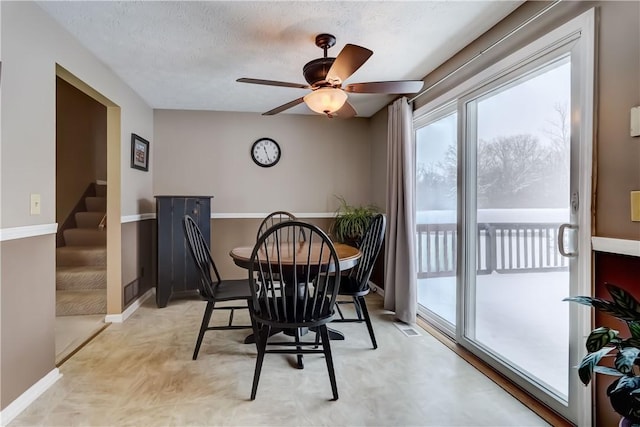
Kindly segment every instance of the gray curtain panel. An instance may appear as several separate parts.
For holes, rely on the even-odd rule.
[[[402,97],[389,106],[388,123],[387,172],[387,230],[385,268],[385,293],[384,308],[395,312],[398,319],[406,323],[412,324],[416,322],[417,302],[417,278],[415,264],[415,210],[414,193],[415,195],[412,113],[406,97]]]

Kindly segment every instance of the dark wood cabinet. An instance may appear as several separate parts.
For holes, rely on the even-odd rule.
[[[211,202],[212,196],[156,196],[157,240],[157,278],[156,301],[158,307],[165,307],[172,296],[177,296],[181,294],[195,294],[198,289],[199,274],[191,256],[184,234],[182,222],[184,215],[190,215],[197,223],[209,247],[210,244],[210,224]]]

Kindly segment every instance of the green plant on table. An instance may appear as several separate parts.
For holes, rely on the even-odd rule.
[[[372,205],[362,206],[355,206],[349,205],[343,197],[336,196],[340,203],[336,212],[336,216],[334,221],[330,228],[330,232],[337,241],[354,245],[359,246],[361,239],[371,220],[379,211],[377,207]]]
[[[593,372],[618,377],[607,387],[607,395],[614,410],[625,418],[634,426],[640,426],[640,361],[638,357],[640,353],[640,303],[628,292],[612,284],[605,284],[613,300],[584,296],[568,297],[563,300],[590,306],[625,322],[628,327],[630,336],[626,338],[622,337],[617,330],[604,326],[598,327],[592,331],[586,340],[586,348],[588,353],[582,360],[578,368],[578,375],[583,384],[588,385],[593,377]],[[613,359],[613,367],[599,365],[600,361]]]

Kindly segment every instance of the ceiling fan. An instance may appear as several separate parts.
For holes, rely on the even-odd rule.
[[[324,57],[312,60],[303,66],[303,74],[309,85],[294,83],[248,78],[238,78],[237,82],[274,86],[307,89],[311,89],[310,93],[266,112],[262,115],[274,115],[305,102],[309,108],[318,113],[326,115],[330,118],[337,116],[343,118],[353,117],[357,114],[352,105],[347,101],[348,93],[370,93],[401,94],[418,92],[423,87],[423,81],[392,81],[357,83],[348,84],[343,88],[343,83],[347,79],[367,61],[373,52],[366,48],[348,43],[335,58],[326,56],[328,49],[335,45],[336,39],[332,34],[323,34],[316,35],[315,44],[324,51]]]

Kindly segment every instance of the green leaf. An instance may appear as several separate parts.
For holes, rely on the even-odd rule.
[[[616,356],[614,364],[616,369],[624,374],[628,375],[633,373],[633,366],[640,352],[640,349],[633,347],[628,347],[620,350]]]
[[[617,369],[605,366],[595,366],[593,372],[594,372],[611,376],[615,376],[620,377],[624,375],[620,372]]]
[[[608,396],[616,391],[623,389],[632,390],[628,392],[637,394],[638,388],[640,388],[640,377],[628,376],[624,376],[619,379],[617,384],[615,388],[609,392],[608,390]]]
[[[609,344],[613,339],[617,337],[619,332],[616,330],[611,329],[607,327],[600,327],[593,330],[590,334],[586,341],[586,349],[590,352],[594,352],[599,350]]]
[[[629,322],[628,325],[632,338],[639,339],[640,339],[640,321],[636,321],[638,322]]]
[[[330,227],[330,233],[333,234],[337,241],[346,242],[344,241],[354,242],[358,244],[362,236],[366,230],[372,218],[379,212],[378,208],[372,205],[366,206],[355,206],[349,205],[343,197],[339,196],[335,196],[339,202],[339,206],[336,212],[336,216],[334,221]]]
[[[631,294],[623,289],[611,284],[606,284],[608,290],[613,299],[614,303],[621,308],[633,312],[637,312],[639,304]]]
[[[584,305],[593,306],[592,302],[593,298],[585,296],[577,296],[573,297],[567,297],[562,300],[564,301],[575,302]]]
[[[603,356],[604,356],[614,349],[613,347],[605,347],[595,352],[587,354],[583,359],[580,364],[578,368],[578,374],[580,379],[585,386],[591,381],[592,375],[596,366]]]
[[[603,312],[628,322],[640,321],[640,313],[629,309],[623,306],[620,306],[613,302],[599,298],[583,296],[577,296],[575,297],[568,297],[562,300],[564,301],[575,302],[584,305],[589,305]]]

